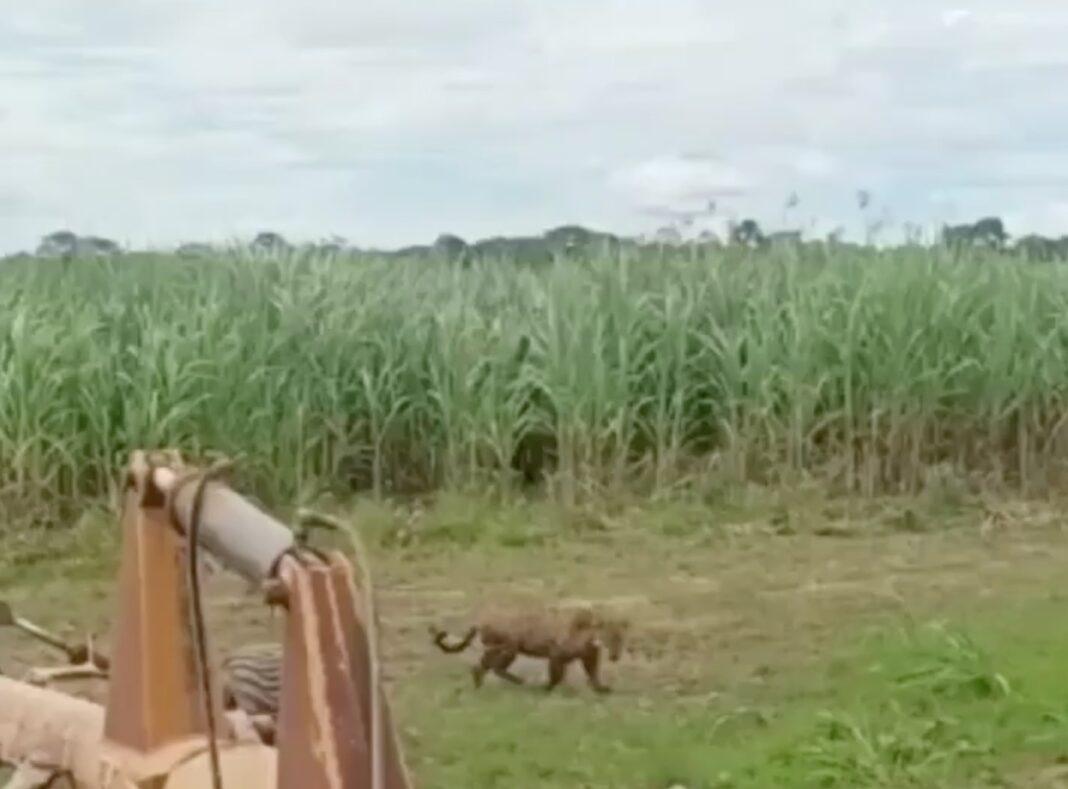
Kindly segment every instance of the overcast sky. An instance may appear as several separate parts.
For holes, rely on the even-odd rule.
[[[1068,3],[1061,0],[977,0],[956,5],[933,0],[361,0],[349,3],[236,0],[178,3],[161,0],[7,3],[0,24],[0,251],[32,247],[42,234],[64,227],[140,246],[233,238],[269,228],[300,241],[338,234],[361,246],[427,242],[445,230],[469,237],[538,231],[572,221],[619,232],[640,233],[715,202],[718,217],[754,215],[767,227],[798,226],[824,233],[838,224],[859,227],[858,188],[872,192],[869,218],[934,225],[998,212],[1015,232],[1068,233],[1068,106],[1060,100],[1068,77]],[[796,191],[800,204],[786,212],[787,197]]]

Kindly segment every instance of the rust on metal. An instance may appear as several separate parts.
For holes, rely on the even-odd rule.
[[[263,582],[266,603],[286,609],[278,719],[225,718],[218,693],[209,701],[217,719],[230,721],[229,732],[210,744],[191,621],[191,584],[185,543],[197,534],[187,529],[193,516],[178,470],[188,470],[176,452],[134,452],[126,471],[121,526],[123,535],[116,628],[110,660],[88,646],[70,645],[16,617],[9,608],[0,604],[0,626],[14,625],[66,652],[78,671],[108,669],[111,679],[105,708],[19,683],[0,681],[0,734],[0,760],[24,763],[27,770],[71,771],[79,785],[91,789],[201,789],[208,786],[214,752],[225,789],[409,789],[410,784],[378,671],[376,623],[368,619],[370,591],[357,588],[352,565],[344,554],[295,550],[288,529],[221,484],[206,488],[202,547],[229,560],[225,564],[252,581]],[[216,664],[208,655],[206,671]]]
[[[119,584],[118,617],[110,673],[117,679],[110,683],[104,732],[104,748],[108,761],[137,780],[168,770],[171,763],[204,746],[205,723],[188,620],[188,590],[181,539],[168,520],[163,497],[152,490],[150,470],[142,457],[131,462],[130,477],[134,483],[127,488],[122,520],[123,542]]]
[[[362,717],[373,727],[372,701],[377,693],[379,708],[378,726],[380,735],[383,785],[384,789],[408,789],[409,784],[388,702],[383,688],[372,681],[370,658],[372,654],[368,632],[375,624],[366,622],[363,612],[367,609],[360,604],[361,594],[354,581],[351,564],[342,553],[335,551],[329,555],[331,580],[338,606],[338,623],[342,632],[350,635],[349,651],[350,673],[357,697],[360,701]]]
[[[276,740],[279,750],[278,789],[369,789],[371,782],[369,732],[351,674],[349,640],[338,626],[338,607],[328,568],[322,565],[305,566],[295,558],[285,557],[280,566],[280,576],[289,589],[289,609],[286,626],[279,717]]]
[[[264,602],[271,607],[275,607],[288,608],[289,602],[289,594],[286,585],[281,581],[277,579],[273,579],[263,584]]]

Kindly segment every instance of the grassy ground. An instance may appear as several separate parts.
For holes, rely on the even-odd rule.
[[[924,498],[845,504],[805,491],[775,494],[753,489],[712,504],[661,503],[563,512],[544,504],[497,505],[475,499],[441,498],[420,514],[362,502],[352,506],[375,550],[387,676],[410,763],[422,787],[988,787],[1068,786],[1068,671],[1068,629],[1059,626],[1068,603],[1060,586],[1068,551],[1063,521],[1055,505],[1004,501],[995,505]],[[428,622],[460,629],[473,609],[490,600],[588,599],[625,610],[634,622],[633,640],[623,659],[605,672],[616,692],[605,698],[590,693],[576,669],[562,690],[548,697],[534,685],[544,679],[544,665],[519,663],[531,687],[516,688],[491,680],[475,693],[466,667],[474,655],[441,655],[427,641]],[[0,563],[0,586],[24,615],[72,634],[87,626],[104,634],[111,614],[116,532],[109,517],[88,516],[71,530],[45,537],[8,538]],[[278,625],[239,584],[215,577],[210,588],[217,647],[262,636]],[[12,674],[51,656],[13,633],[0,633],[0,667]]]

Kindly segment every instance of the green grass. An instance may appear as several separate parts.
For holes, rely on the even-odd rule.
[[[1068,394],[1068,276],[1064,268],[980,255],[956,259],[916,247],[889,251],[810,247],[749,255],[733,250],[710,257],[681,252],[530,266],[477,264],[468,268],[361,257],[185,260],[136,255],[111,261],[11,261],[0,269],[0,586],[36,617],[78,612],[105,624],[118,535],[103,506],[129,449],[160,446],[239,455],[237,487],[285,510],[332,493],[343,507],[353,491],[368,493],[354,506],[381,562],[384,585],[471,598],[520,586],[550,594],[646,595],[657,612],[658,635],[645,634],[637,674],[624,675],[614,697],[595,700],[579,686],[546,699],[535,691],[492,686],[473,694],[461,663],[427,659],[419,610],[394,612],[405,651],[394,697],[416,773],[429,786],[666,787],[1034,786],[1037,772],[1061,758],[1068,729],[1068,637],[1058,629],[1063,601],[1037,589],[1052,582],[1056,536],[986,567],[987,588],[976,571],[996,550],[954,532],[986,517],[976,491],[1003,502],[1008,494],[1055,491],[1063,473]],[[1012,508],[990,513],[990,523],[1031,533],[1060,515]],[[427,506],[390,504],[390,494],[436,491]],[[916,615],[920,624],[902,629],[890,606]],[[549,495],[519,496],[527,475]],[[961,602],[946,610],[939,592],[944,581]],[[831,647],[816,636],[826,627],[843,628]],[[775,669],[759,683],[749,675],[772,658]],[[880,563],[893,547],[901,566]],[[877,630],[861,630],[879,610]]]
[[[918,787],[1035,786],[1021,777],[1032,764],[1053,764],[1068,751],[1068,678],[1063,670],[1068,635],[1047,623],[1064,614],[1059,603],[1033,600],[1024,611],[1000,609],[969,625],[929,623],[909,631],[882,629],[874,639],[845,638],[837,653],[815,667],[783,676],[754,699],[714,700],[661,698],[651,701],[624,694],[608,699],[591,699],[578,688],[564,698],[543,699],[538,692],[496,688],[475,695],[456,677],[451,685],[407,686],[397,700],[402,713],[437,709],[433,720],[412,726],[410,747],[424,779],[434,786],[671,787]]]
[[[1063,268],[979,255],[953,260],[941,252],[910,247],[887,252],[815,246],[748,254],[732,250],[707,257],[680,251],[523,266],[502,262],[461,267],[366,257],[267,259],[234,256],[203,260],[137,255],[109,261],[14,260],[0,266],[0,497],[6,512],[52,522],[69,516],[84,496],[104,496],[130,448],[167,445],[242,456],[243,482],[264,497],[290,504],[330,490],[387,493],[434,489],[514,491],[526,479],[544,483],[551,496],[570,505],[600,491],[666,494],[708,479],[776,484],[815,474],[862,494],[924,488],[932,469],[947,466],[988,483],[1040,492],[1061,478],[1068,385],[1068,275]]]
[[[1000,502],[1006,528],[985,537],[978,527],[984,512],[938,494],[852,503],[828,499],[815,490],[721,490],[712,503],[676,498],[574,510],[546,500],[496,502],[490,497],[439,496],[419,510],[364,498],[350,509],[373,555],[390,698],[411,768],[422,786],[481,789],[495,787],[802,787],[1041,787],[1038,777],[1068,756],[1068,631],[1059,627],[1067,597],[1055,590],[1068,554],[1054,506]],[[463,656],[441,654],[427,642],[429,620],[456,632],[483,602],[538,599],[584,599],[622,604],[633,623],[629,651],[605,673],[615,692],[605,698],[589,692],[576,665],[565,686],[548,696],[535,686],[544,679],[544,665],[518,666],[531,684],[519,689],[491,678],[475,692]],[[92,509],[70,528],[22,535],[0,554],[0,587],[20,614],[73,638],[112,630],[118,542],[114,516]],[[215,586],[208,587],[211,638],[214,649],[264,637],[282,623],[239,583]],[[16,676],[30,663],[56,657],[12,632],[0,632],[0,667]],[[856,525],[853,531],[830,528],[846,521]]]

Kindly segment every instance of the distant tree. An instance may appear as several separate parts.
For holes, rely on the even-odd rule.
[[[545,232],[543,237],[552,247],[564,250],[571,250],[588,245],[594,236],[593,232],[579,225],[564,225]]]
[[[345,251],[347,242],[345,238],[335,234],[308,245],[308,251],[314,254],[325,255],[339,255]]]
[[[959,225],[944,225],[941,233],[943,244],[948,247],[955,248],[962,246],[970,246],[972,242],[972,236],[973,226],[970,224],[963,224]]]
[[[111,256],[121,254],[122,250],[119,244],[109,239],[92,236],[79,238],[76,247],[78,256]]]
[[[509,256],[512,240],[501,236],[497,236],[478,240],[471,248],[474,255],[479,258],[484,260],[493,259],[505,259]]]
[[[721,242],[716,233],[708,229],[704,229],[698,236],[697,240],[699,244],[713,247],[717,247],[721,246]]]
[[[288,251],[291,248],[289,243],[279,234],[271,231],[263,231],[258,233],[250,245],[251,248],[258,251],[276,253]]]
[[[78,236],[70,230],[59,230],[44,236],[41,240],[36,250],[37,255],[43,257],[71,257],[77,252]]]
[[[69,230],[60,230],[43,237],[36,250],[37,255],[43,257],[59,257],[67,259],[103,256],[112,256],[121,254],[122,250],[119,244],[109,239],[93,236],[81,237]]]
[[[751,247],[755,247],[764,243],[764,236],[757,222],[750,218],[743,220],[730,228],[730,244]]]
[[[678,245],[682,243],[682,236],[678,228],[668,225],[657,229],[654,235],[654,240],[661,245]]]
[[[578,225],[564,225],[545,232],[542,237],[547,248],[551,254],[559,256],[590,255],[609,255],[616,254],[621,246],[620,238],[612,234],[594,230]]]
[[[774,246],[796,246],[802,244],[802,232],[799,230],[784,230],[770,233],[764,241]]]
[[[1065,258],[1064,238],[1054,239],[1035,234],[1030,234],[1017,239],[1013,246],[1013,251],[1027,260],[1037,262],[1046,262]]]
[[[977,243],[997,249],[1003,249],[1008,239],[1008,235],[1005,230],[1001,219],[997,217],[985,217],[977,221],[973,227],[973,240]]]
[[[948,247],[956,249],[964,247],[985,247],[999,250],[1004,249],[1009,237],[1005,230],[1001,219],[996,217],[985,217],[972,224],[964,224],[953,226],[944,226],[942,233],[943,243]]]
[[[470,247],[472,256],[487,261],[513,262],[521,264],[540,264],[552,261],[552,253],[543,237],[494,237],[481,240]]]
[[[468,244],[461,238],[457,236],[449,234],[440,234],[433,244],[433,250],[436,256],[448,262],[455,262],[464,258],[468,249]]]

